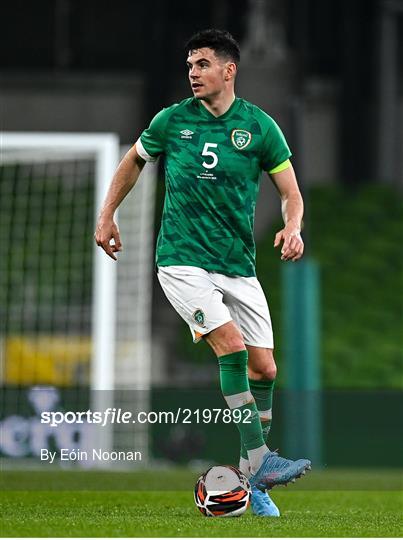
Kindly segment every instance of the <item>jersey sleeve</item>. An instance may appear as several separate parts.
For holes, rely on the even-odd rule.
[[[170,111],[167,109],[163,109],[153,118],[148,128],[143,131],[136,143],[136,148],[139,155],[146,161],[156,161],[159,156],[165,151],[165,133]]]
[[[266,171],[271,171],[288,160],[292,155],[285,138],[280,128],[274,120],[269,116],[265,114],[262,120],[262,130],[264,135],[263,140],[261,159],[261,168]]]

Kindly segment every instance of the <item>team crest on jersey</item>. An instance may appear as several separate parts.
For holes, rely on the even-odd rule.
[[[192,316],[196,323],[200,326],[204,328],[205,326],[205,315],[202,309],[198,308],[193,314]]]
[[[246,148],[250,143],[252,139],[252,137],[251,133],[245,130],[241,129],[234,129],[231,134],[231,140],[233,144],[237,149],[242,150]]]

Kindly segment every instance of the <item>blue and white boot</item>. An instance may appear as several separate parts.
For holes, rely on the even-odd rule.
[[[258,516],[265,517],[280,517],[280,512],[278,508],[266,491],[261,491],[256,487],[252,487],[251,503],[251,507],[252,513]]]
[[[256,473],[249,478],[250,483],[252,488],[256,488],[264,491],[271,488],[276,485],[285,485],[290,482],[294,482],[298,478],[305,475],[306,471],[311,469],[311,462],[306,459],[300,459],[295,461],[286,459],[279,456],[277,452],[268,451],[264,456],[262,465]]]

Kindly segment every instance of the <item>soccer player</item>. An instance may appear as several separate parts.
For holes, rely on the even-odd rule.
[[[275,452],[271,452],[266,444],[272,417],[272,399],[276,368],[273,352],[273,334],[267,301],[255,273],[254,215],[261,173],[266,170],[281,196],[284,227],[275,236],[274,247],[281,246],[281,260],[294,262],[302,257],[304,246],[300,233],[303,214],[303,203],[290,158],[291,154],[282,132],[272,118],[256,106],[234,95],[234,85],[240,58],[239,45],[229,33],[221,30],[205,30],[194,35],[186,45],[188,74],[193,96],[158,113],[118,166],[99,217],[95,234],[96,241],[113,260],[122,247],[119,231],[114,219],[114,212],[136,181],[146,161],[154,161],[162,154],[165,158],[166,194],[156,253],[156,262],[159,281],[169,301],[190,327],[194,342],[204,339],[211,347],[218,358],[221,389],[229,409],[240,411],[245,421],[237,423],[241,439],[240,468],[250,480],[252,487],[252,509],[255,514],[266,516],[278,516],[280,512],[266,491],[276,485],[293,481],[310,468],[310,461],[305,459],[294,461],[282,458]]]

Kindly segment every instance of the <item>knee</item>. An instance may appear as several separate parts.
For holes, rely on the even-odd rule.
[[[272,381],[276,378],[277,370],[276,364],[274,359],[273,350],[269,349],[255,348],[249,347],[249,378],[256,380],[263,380]]]
[[[218,352],[219,352],[218,356],[229,354],[245,350],[245,345],[243,340],[241,336],[232,336],[227,338],[224,342],[222,342],[218,348]]]
[[[262,368],[260,374],[261,376],[261,380],[267,380],[271,381],[275,379],[277,374],[277,368],[274,362],[270,365],[267,365]]]
[[[258,366],[253,368],[249,367],[249,377],[256,380],[266,380],[271,381],[275,380],[277,373],[277,368],[273,358],[272,362],[263,363]]]
[[[226,341],[226,345],[230,351],[228,352],[235,352],[246,349],[242,335],[239,333],[233,333]]]
[[[241,332],[232,321],[206,335],[205,338],[208,343],[212,348],[218,357],[240,351],[246,349]]]

